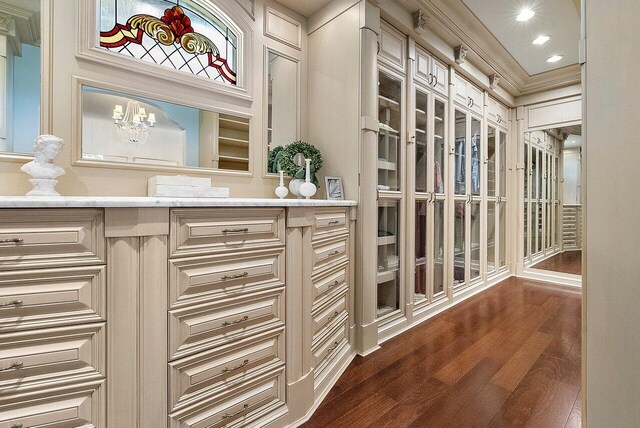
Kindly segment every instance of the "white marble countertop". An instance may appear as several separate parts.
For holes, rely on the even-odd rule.
[[[293,199],[243,198],[179,198],[157,197],[26,197],[0,196],[0,208],[38,208],[107,207],[242,207],[246,206],[257,207],[332,207],[357,206],[357,202],[352,200]]]

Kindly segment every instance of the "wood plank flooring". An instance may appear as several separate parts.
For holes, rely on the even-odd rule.
[[[576,251],[565,251],[559,254],[553,256],[536,264],[532,268],[571,274],[577,275],[581,275],[581,250]]]
[[[579,291],[559,288],[533,281],[511,278],[382,344],[381,349],[365,357],[356,357],[309,421],[302,426],[307,428],[324,427],[364,428],[369,427],[501,427],[524,426],[546,428],[581,427],[580,365],[581,347],[581,297]]]

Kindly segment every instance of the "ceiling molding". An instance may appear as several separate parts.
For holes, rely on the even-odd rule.
[[[421,8],[429,17],[429,29],[444,41],[452,47],[462,45],[469,49],[466,59],[488,76],[497,73],[501,77],[499,86],[514,97],[541,91],[548,90],[579,83],[581,78],[580,66],[576,64],[547,72],[534,75],[529,75],[475,15],[464,4],[461,0],[397,0],[410,14]],[[394,18],[383,13],[389,2],[381,4],[384,18]]]

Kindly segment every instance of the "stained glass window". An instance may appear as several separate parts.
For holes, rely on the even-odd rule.
[[[214,15],[210,10],[199,5],[195,1],[183,0],[100,0],[99,23],[101,47],[121,54],[182,71],[235,85],[237,81],[238,46],[240,38],[232,23],[222,14]]]

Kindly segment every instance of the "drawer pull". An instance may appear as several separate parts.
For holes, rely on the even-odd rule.
[[[249,228],[238,228],[236,229],[224,229],[223,228],[222,233],[245,233],[249,231]]]
[[[340,281],[336,280],[331,284],[328,286],[331,288],[337,286],[340,284]]]
[[[330,226],[339,224],[340,222],[339,220],[335,220],[333,221],[329,221],[328,224]]]
[[[222,280],[226,280],[243,278],[248,276],[250,274],[247,272],[243,272],[242,274],[230,275],[226,275],[222,276]]]
[[[222,417],[222,419],[226,419],[234,417],[239,415],[246,411],[249,407],[249,405],[248,404],[244,404],[242,409],[239,411],[235,413],[231,414],[225,413]]]
[[[340,252],[341,251],[338,250],[334,251],[328,254],[328,257],[334,256],[340,254]]]
[[[246,316],[246,314],[243,318],[232,321],[226,321],[221,324],[224,327],[233,325],[241,323],[246,321],[249,320],[249,316]]]
[[[22,428],[25,426],[21,423],[17,423],[10,426],[12,427],[9,428]]]
[[[19,244],[23,243],[23,239],[17,238],[13,238],[9,239],[0,239],[0,244],[7,243]]]
[[[332,346],[328,348],[327,353],[326,355],[328,356],[329,355],[335,350],[337,349],[340,343],[337,341],[336,340]]]
[[[223,368],[221,372],[225,373],[237,370],[249,364],[249,360],[247,359],[245,359],[242,363],[234,367],[229,368],[227,367]]]
[[[336,318],[339,314],[339,313],[340,312],[336,311],[331,315],[327,318],[327,320],[328,322]]]
[[[24,303],[23,302],[22,300],[15,300],[8,302],[0,303],[0,307],[19,306],[20,306]]]
[[[0,368],[0,372],[4,372],[5,371],[21,369],[23,367],[23,363],[19,361],[17,361],[6,367]]]

